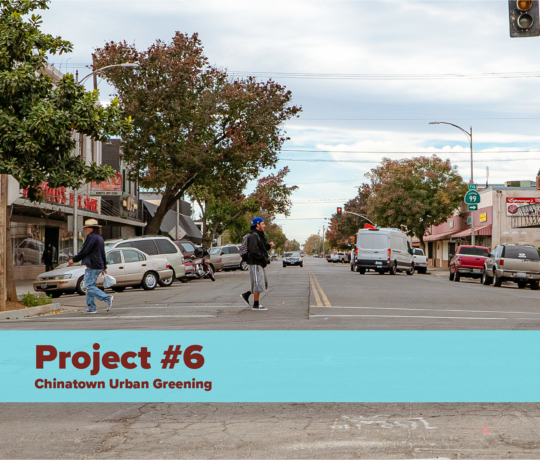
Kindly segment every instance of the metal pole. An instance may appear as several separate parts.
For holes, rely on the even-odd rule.
[[[7,183],[7,175],[0,175],[0,311],[5,311],[6,307],[7,291],[7,264],[13,262],[7,260],[7,245],[12,243],[7,240],[7,194],[8,190]]]
[[[323,257],[325,254],[325,227],[323,224],[323,233],[322,237],[323,239],[322,243]]]
[[[177,200],[176,205],[176,240],[180,240],[179,233],[179,220],[180,222],[179,215],[179,200]]]
[[[74,200],[73,209],[73,256],[77,255],[78,253],[78,215],[77,194],[75,190],[73,193]]]
[[[471,166],[471,176],[470,183],[472,184],[474,183],[473,168],[473,142],[472,125],[470,128],[470,150],[471,158],[470,162]],[[474,211],[471,211],[471,242],[472,246],[475,246],[475,220]]]

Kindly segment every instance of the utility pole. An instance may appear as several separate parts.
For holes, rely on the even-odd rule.
[[[0,311],[6,311],[7,285],[7,243],[8,245],[7,236],[7,193],[8,189],[7,184],[7,175],[0,175]]]
[[[325,227],[323,224],[323,233],[322,238],[323,238],[322,242],[322,246],[323,256],[324,258],[325,252]]]
[[[180,205],[179,200],[180,202],[179,198],[176,203],[176,239],[177,241],[180,240],[179,233],[179,224],[180,226],[179,220],[180,222],[179,215],[179,209]]]

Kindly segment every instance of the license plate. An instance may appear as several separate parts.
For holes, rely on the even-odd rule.
[[[382,262],[376,262],[376,265],[382,265]]]
[[[482,271],[483,270],[477,269],[473,269],[473,273],[481,273]]]
[[[522,273],[517,273],[516,277],[517,276],[519,278],[526,278],[527,276],[526,274]]]
[[[49,286],[48,285],[47,283],[41,283],[41,289],[45,289]]]

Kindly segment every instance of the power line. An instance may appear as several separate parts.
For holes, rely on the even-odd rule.
[[[307,162],[321,162],[344,163],[361,163],[370,164],[379,163],[379,160],[336,160],[314,159],[294,159],[282,158],[277,161]],[[540,160],[540,158],[527,158],[523,159],[504,159],[482,160],[478,160],[476,161],[482,163],[491,162],[500,162],[523,161],[533,161]],[[457,160],[452,163],[469,163],[471,160]]]
[[[440,154],[470,154],[470,151],[455,152],[453,151],[425,151],[421,152],[409,151],[363,151],[341,150],[327,150],[305,149],[282,149],[281,152],[296,152],[319,153],[344,153],[367,154],[421,154],[425,155]],[[494,151],[484,150],[482,151],[474,151],[473,154],[481,154],[516,153],[540,153],[538,150],[516,150]]]
[[[296,117],[289,120],[290,121],[431,121],[438,118],[452,120],[539,120],[540,117],[448,117],[444,116],[442,117],[420,118],[310,118]]]

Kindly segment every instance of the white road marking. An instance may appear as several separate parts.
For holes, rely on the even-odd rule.
[[[409,308],[387,307],[371,307],[349,306],[333,306],[334,309],[356,309],[379,310],[392,310],[415,311],[422,311],[445,312],[455,312],[478,313],[484,313],[517,314],[525,314],[540,315],[540,312],[530,312],[498,311],[471,310],[447,309],[431,309]],[[312,306],[309,308],[325,308],[318,306]]]
[[[329,315],[310,315],[310,317],[354,317],[369,317],[392,318],[406,318],[413,319],[411,318],[432,319],[455,319],[468,320],[472,319],[483,320],[506,320],[510,318],[500,318],[478,317],[469,317],[465,316],[457,317],[430,316],[423,316],[385,315]],[[526,319],[524,318],[517,318],[520,319]]]
[[[136,316],[129,315],[123,316],[113,316],[105,314],[101,315],[93,315],[89,316],[85,315],[81,315],[80,317],[61,317],[57,316],[53,317],[48,317],[42,316],[38,318],[46,320],[73,320],[106,319],[131,319],[154,318],[209,318],[216,317],[216,315],[154,315],[144,316],[146,315]],[[28,317],[27,319],[34,319],[38,317]],[[13,322],[13,320],[9,320],[8,322]]]
[[[200,305],[178,305],[166,306],[154,305],[150,306],[146,305],[139,305],[141,306],[129,307],[122,307],[114,308],[114,310],[130,310],[144,308],[150,308],[154,309],[158,308],[160,309],[181,308],[237,308],[242,309],[249,308],[245,305],[224,306]]]

